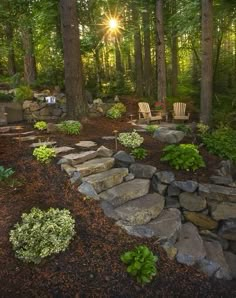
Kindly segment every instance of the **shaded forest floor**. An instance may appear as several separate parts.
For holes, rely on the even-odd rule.
[[[96,201],[86,200],[70,185],[67,175],[60,171],[55,159],[50,165],[43,166],[32,158],[32,150],[27,142],[14,141],[13,138],[0,136],[0,164],[8,168],[12,168],[16,171],[15,178],[22,181],[22,185],[16,188],[0,187],[0,194],[0,297],[140,297],[236,297],[236,283],[210,279],[192,267],[188,267],[169,260],[163,251],[155,244],[156,238],[147,240],[129,236],[120,228],[114,225],[113,220],[106,218]],[[22,212],[28,212],[33,206],[45,209],[51,207],[68,208],[76,220],[76,236],[67,250],[63,253],[48,258],[37,266],[23,263],[15,258],[8,239],[9,231],[20,218]],[[157,264],[158,275],[151,284],[142,287],[126,274],[125,267],[120,260],[120,254],[140,244],[146,244],[160,258]],[[57,145],[73,145],[80,140],[93,140],[112,149],[116,148],[113,141],[104,141],[100,137],[112,135],[113,130],[123,131],[132,129],[131,125],[127,123],[127,118],[120,121],[112,121],[104,118],[88,120],[80,136],[48,135],[42,132],[42,140],[48,139],[57,141]],[[216,157],[210,155],[202,149],[201,150],[207,165],[207,169],[199,170],[196,174],[180,172],[175,172],[178,179],[192,179],[200,181],[206,181],[220,160]],[[145,140],[144,147],[150,152],[144,163],[155,165],[159,170],[170,169],[167,165],[159,162],[161,151],[163,145],[152,139],[148,134],[144,133]],[[27,130],[32,129],[31,125]]]

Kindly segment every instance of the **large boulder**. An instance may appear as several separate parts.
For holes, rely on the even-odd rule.
[[[211,209],[211,213],[212,217],[216,220],[224,220],[236,218],[236,203],[224,202],[218,204],[214,204]]]
[[[114,166],[114,158],[107,158],[103,157],[105,158],[97,158],[90,160],[78,165],[75,165],[76,170],[79,171],[80,171],[81,175],[84,177],[94,174],[99,173],[106,171],[110,169]]]
[[[128,167],[132,164],[135,163],[135,159],[130,155],[124,151],[119,151],[113,156],[115,159],[115,165],[118,167]]]
[[[199,192],[203,194],[206,198],[208,201],[212,201],[212,200],[220,202],[225,201],[236,202],[236,188],[234,187],[229,187],[213,184],[199,184]]]
[[[175,176],[173,172],[167,171],[161,171],[154,174],[156,175],[154,175],[158,180],[160,183],[169,184],[175,180]]]
[[[207,205],[205,198],[194,193],[193,193],[184,192],[180,194],[179,199],[180,205],[187,210],[192,211],[201,211],[205,209]]]
[[[135,163],[131,165],[129,169],[132,174],[134,174],[135,178],[144,178],[148,179],[152,178],[153,175],[156,171],[156,167],[155,167],[148,165],[136,163]]]
[[[218,225],[218,222],[214,220],[210,217],[201,213],[193,212],[186,211],[185,213],[184,211],[184,216],[186,220],[191,222],[195,225],[202,229],[211,230],[216,229]]]
[[[200,236],[198,232],[198,230],[193,224],[188,222],[188,223],[183,224],[180,233],[177,243],[175,245],[178,251],[176,259],[180,263],[188,265],[193,265],[202,260],[206,256],[206,252],[203,243],[203,241]]]
[[[168,130],[170,129],[163,127],[159,127],[154,133],[153,137],[160,141],[161,142],[172,144],[175,144],[180,142],[184,138],[185,134],[184,132],[175,130]]]
[[[232,219],[224,221],[223,221],[218,231],[218,234],[225,239],[229,240],[236,241],[236,219]],[[234,215],[235,217],[235,214]]]
[[[176,187],[185,192],[194,192],[196,191],[198,187],[198,183],[196,181],[188,180],[186,181],[175,181],[170,184],[175,187]]]

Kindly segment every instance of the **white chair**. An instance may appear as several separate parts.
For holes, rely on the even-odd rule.
[[[189,112],[186,116],[186,104],[181,102],[176,102],[178,103],[174,103],[173,106],[174,111],[173,112],[173,119],[176,120],[182,120],[184,121],[189,120],[190,114]]]

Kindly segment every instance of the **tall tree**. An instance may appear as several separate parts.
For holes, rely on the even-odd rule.
[[[173,97],[177,96],[177,92],[178,76],[178,40],[176,27],[175,27],[173,22],[172,21],[171,44],[171,59],[172,63],[171,74],[171,93]],[[176,0],[172,0],[171,14],[174,15],[176,14],[177,9],[177,5]]]
[[[14,48],[13,35],[13,29],[11,23],[9,23],[11,22],[7,23],[5,31],[6,31],[6,37],[8,45],[8,74],[11,76],[15,74],[16,72],[15,54]]]
[[[80,49],[79,26],[78,22],[77,9],[77,1],[75,0],[67,1],[69,0],[60,0],[60,5],[61,21],[63,41],[64,55],[65,82],[67,102],[67,114],[70,119],[77,119],[82,116],[86,114],[88,106],[84,95],[83,78],[82,65]]]
[[[166,97],[166,75],[165,54],[164,33],[163,7],[163,0],[156,0],[156,17],[157,37],[157,75],[158,101],[165,101]]]
[[[202,21],[202,56],[201,79],[201,101],[200,120],[209,125],[211,116],[212,108],[212,104],[213,82],[213,0],[201,0],[202,9],[201,7]]]

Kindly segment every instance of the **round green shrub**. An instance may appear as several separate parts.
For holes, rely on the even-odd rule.
[[[126,111],[126,108],[124,104],[122,103],[118,103],[113,106],[107,111],[106,116],[113,119],[118,119],[122,117],[122,113],[123,115]]]
[[[122,145],[129,148],[134,148],[140,147],[144,140],[145,139],[141,136],[134,130],[133,132],[127,133],[120,133],[117,139]]]
[[[39,130],[42,131],[47,129],[47,123],[44,121],[39,121],[34,124],[34,128]]]
[[[38,162],[45,163],[45,164],[50,163],[53,157],[56,157],[56,154],[54,149],[53,148],[49,148],[45,145],[43,145],[39,147],[34,149],[33,154],[33,156],[35,156]]]
[[[18,102],[22,102],[26,100],[30,100],[33,99],[33,92],[29,86],[21,86],[15,89],[15,100]]]
[[[153,134],[158,128],[159,126],[158,125],[150,124],[146,126],[145,130],[149,133]]]
[[[140,148],[136,148],[131,151],[131,155],[136,159],[137,159],[141,160],[146,158],[148,154],[147,150],[143,148],[139,147]]]
[[[75,220],[71,216],[69,210],[64,209],[62,210],[51,208],[47,211],[43,211],[37,208],[33,208],[29,213],[23,213],[21,217],[22,221],[21,223],[17,223],[10,232],[10,241],[12,244],[16,257],[25,262],[32,262],[36,264],[40,263],[43,258],[66,250],[72,238],[75,234]]]
[[[60,123],[58,127],[60,132],[70,135],[76,135],[80,134],[80,133],[82,126],[80,122],[78,121],[71,120],[67,120]]]
[[[118,110],[123,114],[124,113],[126,113],[126,106],[122,103],[116,103],[113,107]]]

